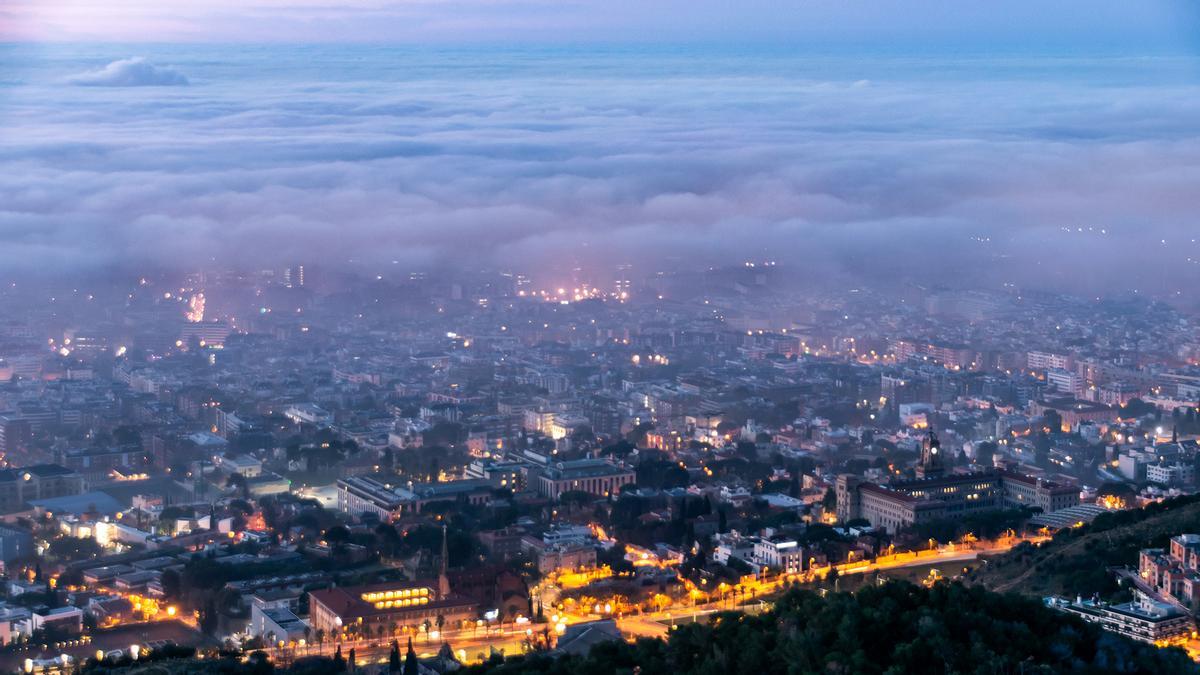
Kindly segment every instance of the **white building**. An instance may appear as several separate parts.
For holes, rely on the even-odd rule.
[[[281,607],[265,608],[255,603],[251,608],[251,619],[246,631],[251,635],[263,638],[264,642],[271,644],[276,644],[280,641],[286,642],[293,641],[298,641],[305,638],[305,628],[309,626],[289,609]]]
[[[803,549],[795,539],[774,537],[760,540],[755,544],[754,553],[754,560],[757,565],[769,568],[773,571],[777,571],[790,574],[801,572],[804,566],[804,558]]]
[[[777,508],[796,510],[800,510],[804,508],[806,504],[803,500],[795,498],[785,494],[779,493],[769,493],[758,495],[758,498],[764,501],[771,506]]]
[[[1180,462],[1169,464],[1164,462],[1149,464],[1145,467],[1147,481],[1165,486],[1171,486],[1192,485],[1195,481],[1195,469],[1193,465]]]
[[[592,533],[589,527],[583,526],[560,525],[543,533],[542,540],[547,547],[560,546],[581,545],[592,542]]]
[[[1063,354],[1041,351],[1031,351],[1027,353],[1027,367],[1033,370],[1047,371],[1052,369],[1067,370],[1072,370],[1074,366],[1074,359],[1072,355],[1068,354]]]
[[[752,538],[743,538],[736,531],[729,533],[715,535],[715,548],[713,554],[713,560],[727,566],[732,559],[737,559],[749,562],[754,560],[755,554],[755,545],[758,539]]]
[[[1194,623],[1190,616],[1170,605],[1152,600],[1138,592],[1138,599],[1133,602],[1111,605],[1077,598],[1074,602],[1067,599],[1052,596],[1045,599],[1046,605],[1054,609],[1077,615],[1086,621],[1099,624],[1105,629],[1139,641],[1152,643],[1188,635],[1194,630]]]
[[[30,632],[52,627],[71,634],[77,634],[82,631],[84,610],[74,607],[62,607],[48,610],[42,613],[32,612],[30,620]]]
[[[284,415],[295,423],[300,424],[305,423],[320,426],[327,426],[331,424],[333,420],[332,414],[318,406],[310,403],[298,403],[290,406],[283,411]]]
[[[217,456],[214,463],[220,468],[233,474],[239,474],[244,477],[251,478],[259,476],[262,472],[262,462],[250,456],[239,456],[235,457]]]
[[[32,613],[30,609],[23,607],[0,604],[0,646],[9,644],[20,635],[28,636],[30,627]]]
[[[1058,391],[1072,396],[1076,398],[1082,398],[1086,387],[1086,380],[1076,372],[1059,369],[1052,369],[1046,372],[1046,380],[1049,385]]]

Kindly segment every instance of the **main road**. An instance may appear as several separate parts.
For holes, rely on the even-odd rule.
[[[723,611],[757,611],[766,608],[766,599],[782,590],[785,584],[793,581],[810,582],[818,578],[825,579],[832,567],[827,566],[802,574],[773,576],[745,581],[741,584],[746,590],[735,595],[742,603],[737,605],[734,596],[727,593],[725,598],[691,605],[678,605],[658,611],[619,617],[617,623],[622,632],[631,638],[646,637],[662,637],[667,635],[673,622],[692,621],[699,617]],[[1022,538],[1012,537],[978,546],[951,545],[917,552],[909,552],[882,556],[873,561],[862,561],[836,565],[839,575],[856,575],[891,570],[972,561],[983,555],[992,555],[1006,552],[1018,544],[1026,541],[1037,544],[1046,541],[1049,537],[1036,536]],[[585,617],[573,617],[577,620],[599,619],[598,614]],[[744,601],[748,594],[752,599],[749,604]]]
[[[779,575],[743,580],[737,601],[728,592],[723,599],[673,605],[662,610],[614,617],[600,614],[561,613],[564,623],[575,624],[610,618],[615,619],[618,627],[627,638],[659,638],[667,635],[673,623],[688,622],[721,611],[761,611],[769,606],[769,598],[781,591],[786,583],[812,581],[827,576],[831,567],[825,566],[800,575]],[[529,637],[537,638],[548,626],[553,636],[553,627],[546,624],[526,624],[500,629],[445,630],[427,638],[423,635],[414,638],[414,649],[423,657],[434,655],[443,643],[449,643],[457,656],[469,662],[485,658],[495,649],[510,655],[522,652]],[[907,568],[970,561],[980,556],[1005,552],[1022,541],[1043,542],[1045,537],[1009,538],[996,542],[972,546],[950,545],[923,551],[884,555],[872,561],[862,561],[835,565],[840,575],[852,575]],[[348,658],[350,649],[354,647],[357,663],[364,664],[386,663],[390,655],[391,639],[341,642],[343,656]],[[270,650],[277,661],[318,654],[333,655],[336,644],[326,642],[320,645]],[[407,637],[400,637],[401,655],[406,651]]]

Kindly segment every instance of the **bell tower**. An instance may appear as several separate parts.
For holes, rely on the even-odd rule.
[[[922,447],[920,464],[916,471],[918,478],[936,478],[945,474],[945,458],[940,446],[940,442],[935,432],[931,429],[925,442]]]

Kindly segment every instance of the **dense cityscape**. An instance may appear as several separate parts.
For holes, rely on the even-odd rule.
[[[336,0],[0,0],[0,675],[1200,675],[1200,25],[1200,5],[1190,0]]]
[[[584,655],[603,641],[659,637],[723,612],[761,613],[793,586],[827,593],[904,580],[919,584],[990,584],[977,576],[991,561],[1083,531],[1098,517],[1194,495],[1200,455],[1200,343],[1194,318],[1164,303],[1040,293],[906,289],[797,292],[788,289],[786,265],[758,259],[696,273],[618,269],[541,288],[522,272],[404,273],[363,279],[304,263],[253,272],[226,270],[138,278],[86,288],[10,286],[4,290],[0,403],[5,522],[0,532],[6,582],[0,613],[0,668],[30,672],[70,672],[187,651],[197,658],[330,668],[442,673],[530,654]],[[1200,653],[1192,616],[1200,595],[1200,536],[1181,531],[1110,570],[1072,581],[1044,603],[1139,641]]]

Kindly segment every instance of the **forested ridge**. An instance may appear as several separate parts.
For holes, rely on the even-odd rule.
[[[854,592],[823,595],[812,591],[792,591],[781,598],[773,610],[759,615],[728,613],[715,616],[709,624],[680,625],[666,640],[641,640],[633,644],[615,642],[599,645],[586,656],[537,654],[473,667],[467,671],[475,675],[607,675],[638,672],[642,675],[780,675],[818,674],[832,675],[971,674],[977,675],[1070,673],[1163,675],[1200,672],[1181,649],[1162,649],[1108,633],[1075,617],[1050,610],[1034,599],[956,584],[938,584],[930,589],[898,581]]]

